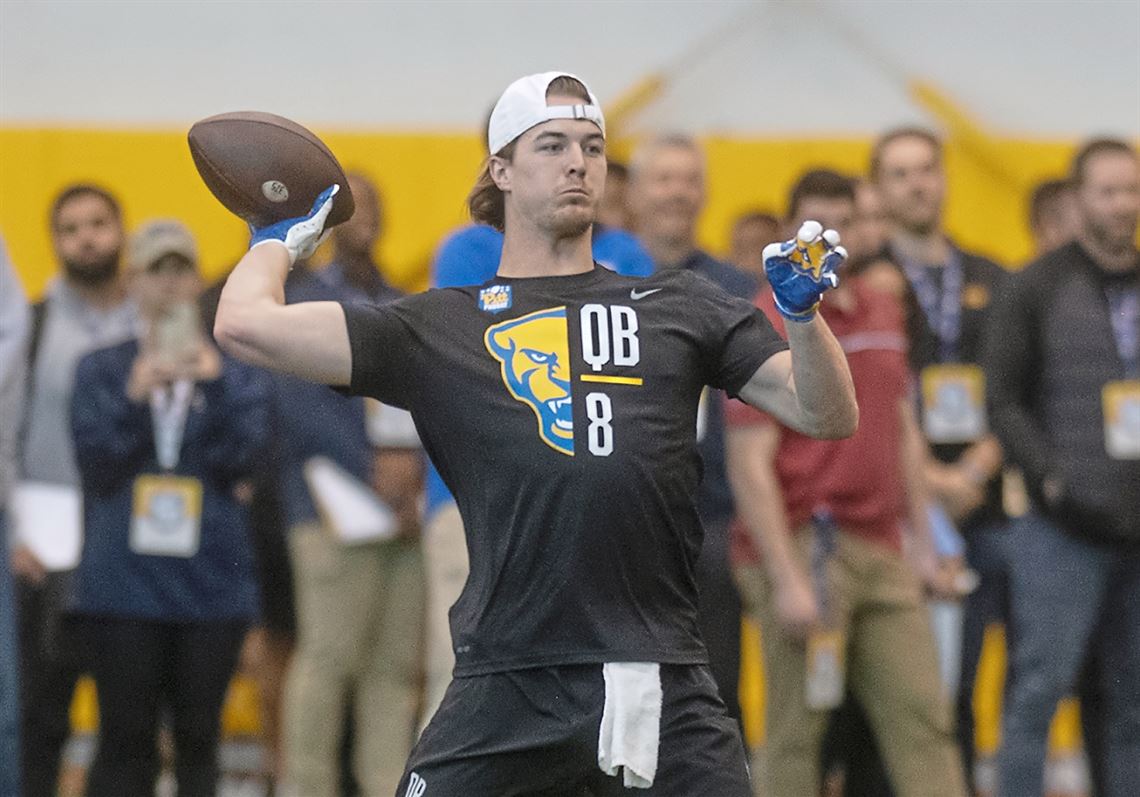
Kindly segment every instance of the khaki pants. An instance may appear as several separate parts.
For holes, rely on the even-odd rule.
[[[437,709],[451,680],[455,662],[449,624],[449,610],[459,597],[467,580],[469,565],[463,525],[458,509],[453,502],[436,511],[424,532],[425,569],[427,577],[426,663],[426,684],[421,722],[425,727]]]
[[[841,532],[828,570],[831,610],[847,641],[847,684],[866,711],[898,797],[963,797],[967,792],[953,736],[950,703],[942,688],[935,645],[919,582],[905,560],[887,550]],[[805,644],[783,633],[775,619],[772,591],[761,565],[738,566],[735,570],[746,612],[761,624],[767,699],[767,739],[765,759],[757,769],[764,797],[806,797],[820,792],[820,748],[829,713],[808,709],[805,700]],[[804,528],[796,539],[796,554],[808,573],[813,531]]]
[[[339,793],[339,755],[346,698],[353,694],[355,726],[353,770],[364,797],[391,797],[395,792],[412,745],[418,704],[424,606],[423,557],[417,541],[400,541],[350,546],[342,545],[318,524],[304,524],[291,531],[290,544],[296,590],[298,641],[285,689],[285,770],[290,792],[298,797],[336,797]]]

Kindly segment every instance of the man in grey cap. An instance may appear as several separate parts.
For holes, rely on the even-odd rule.
[[[505,232],[498,274],[484,285],[431,291],[377,307],[327,302],[282,305],[281,286],[292,262],[314,248],[335,198],[335,186],[319,196],[310,215],[255,231],[251,250],[232,273],[220,300],[215,335],[224,348],[244,359],[411,410],[426,449],[461,510],[470,558],[470,577],[451,613],[456,675],[409,760],[398,794],[414,797],[647,793],[744,797],[750,794],[743,744],[711,677],[696,621],[695,563],[702,532],[694,500],[700,477],[695,418],[703,385],[719,386],[812,436],[843,437],[855,430],[858,412],[844,355],[815,309],[844,254],[832,232],[810,235],[811,248],[780,244],[769,256],[769,274],[789,323],[790,348],[748,301],[734,299],[702,277],[679,271],[632,279],[595,265],[591,253],[591,231],[606,179],[605,126],[599,103],[580,79],[560,71],[522,77],[506,89],[489,119],[489,157],[468,202],[473,218]]]
[[[247,524],[250,475],[261,461],[268,432],[269,392],[265,374],[221,356],[203,332],[196,302],[202,286],[193,239],[188,229],[176,221],[155,221],[136,232],[128,252],[129,290],[141,315],[136,338],[87,354],[77,365],[71,415],[76,460],[85,493],[83,512],[86,537],[69,598],[69,611],[84,643],[84,662],[95,680],[100,720],[98,752],[87,775],[86,797],[153,794],[161,767],[156,738],[162,715],[169,715],[175,755],[174,780],[182,797],[214,797],[218,775],[217,752],[223,702],[249,623],[256,617],[258,600],[253,551]]]

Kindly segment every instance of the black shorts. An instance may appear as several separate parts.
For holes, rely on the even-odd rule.
[[[621,776],[606,776],[597,764],[598,737],[606,693],[601,664],[519,670],[452,680],[440,707],[412,752],[396,797],[609,797],[613,795],[656,797],[751,797],[745,752],[736,722],[729,717],[706,665],[662,665],[660,669],[663,696],[657,773],[651,789],[625,789]]]

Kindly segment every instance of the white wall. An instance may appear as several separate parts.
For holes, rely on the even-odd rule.
[[[895,123],[924,119],[891,69],[932,79],[991,129],[1007,133],[1065,137],[1104,132],[1140,138],[1140,4],[1139,0],[1003,2],[840,0],[617,2],[598,0],[440,0],[416,2],[366,2],[291,0],[237,1],[0,0],[0,124],[68,123],[182,125],[212,113],[243,108],[271,110],[314,125],[354,128],[474,130],[505,83],[524,73],[556,67],[579,72],[606,103],[656,69],[677,70],[668,91],[636,121],[639,127],[742,133],[869,133]],[[678,64],[703,39],[724,28],[732,31],[710,51]],[[836,20],[869,44],[855,46]]]

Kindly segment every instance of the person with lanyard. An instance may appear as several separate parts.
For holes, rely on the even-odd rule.
[[[1005,704],[999,764],[999,792],[1008,796],[1042,794],[1049,725],[1058,701],[1070,691],[1090,658],[1096,662],[1098,701],[1096,737],[1090,765],[1097,797],[1140,794],[1140,555],[1140,253],[1135,245],[1140,216],[1140,155],[1124,140],[1096,139],[1079,148],[1070,170],[1081,222],[1077,240],[1045,254],[1013,277],[997,306],[986,354],[993,425],[1012,462],[1023,469],[1031,510],[1015,522],[1012,541],[1018,554],[1011,561],[1013,627],[1010,688]]]
[[[632,794],[745,797],[751,793],[741,736],[717,693],[698,628],[695,565],[702,532],[695,499],[700,476],[694,419],[704,385],[720,386],[811,436],[840,438],[854,433],[859,411],[843,353],[816,308],[844,254],[833,232],[775,247],[767,269],[791,328],[785,343],[756,308],[684,270],[631,279],[596,265],[589,234],[606,180],[605,121],[597,99],[580,79],[560,71],[525,76],[506,88],[490,118],[488,158],[467,203],[474,219],[504,230],[503,254],[495,277],[480,286],[434,290],[378,306],[334,302],[282,303],[280,291],[291,265],[315,247],[339,189],[334,185],[317,197],[310,214],[259,229],[222,293],[214,335],[224,347],[248,361],[409,409],[445,484],[454,492],[466,530],[471,574],[451,616],[457,668],[442,703],[412,752],[397,794],[496,797],[509,794]]]
[[[772,417],[735,400],[726,402],[726,453],[738,514],[731,527],[734,570],[747,611],[761,626],[766,693],[767,729],[759,795],[796,797],[821,793],[821,751],[827,727],[840,720],[834,758],[847,758],[847,793],[868,797],[887,791],[905,797],[964,797],[965,787],[954,742],[950,704],[942,688],[924,593],[953,594],[953,573],[937,559],[927,517],[926,487],[920,463],[926,448],[917,422],[901,308],[896,299],[849,275],[844,265],[840,285],[826,296],[820,310],[845,350],[861,409],[857,434],[845,440],[813,440],[780,425]],[[789,193],[786,231],[793,232],[813,218],[845,235],[855,216],[855,186],[851,179],[828,170],[805,172]],[[778,329],[785,327],[771,290],[762,289],[755,301]],[[857,789],[854,775],[882,751],[887,773],[861,772]],[[858,705],[840,706],[848,692]]]
[[[89,797],[153,794],[160,764],[155,738],[163,708],[169,711],[175,747],[175,781],[182,797],[214,796],[222,705],[247,629],[258,613],[253,551],[247,525],[249,479],[268,439],[269,385],[263,373],[222,356],[204,335],[196,303],[201,288],[195,243],[188,230],[176,221],[154,221],[133,236],[128,253],[129,290],[141,313],[138,338],[88,354],[78,365],[71,408],[74,445],[84,493],[85,540],[69,603],[97,689],[100,721],[99,747],[86,784]]]
[[[988,259],[959,249],[941,228],[946,186],[941,140],[923,128],[900,128],[885,133],[873,145],[869,176],[879,190],[891,226],[885,254],[905,275],[912,291],[911,346],[911,364],[917,373],[920,419],[932,455],[925,462],[926,479],[937,502],[933,508],[937,526],[948,528],[950,520],[965,540],[965,564],[979,576],[978,587],[963,599],[960,653],[952,657],[958,661],[957,712],[958,735],[968,782],[973,783],[974,755],[973,695],[985,627],[1008,618],[1008,520],[1003,507],[1001,447],[989,428],[985,402],[987,372],[981,364],[984,339],[993,300],[1006,276],[1002,268]]]

